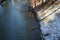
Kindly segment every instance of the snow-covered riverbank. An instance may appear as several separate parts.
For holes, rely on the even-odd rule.
[[[59,1],[57,2],[53,5],[48,8],[47,10],[44,11],[44,12],[41,12],[42,13],[38,12],[38,14],[37,14],[39,19],[43,19],[42,21],[40,21],[41,29],[42,30],[43,36],[45,38],[45,40],[60,40],[60,4]],[[40,13],[40,14],[39,14]],[[44,19],[43,18],[44,18]]]

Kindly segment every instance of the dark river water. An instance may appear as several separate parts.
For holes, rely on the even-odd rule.
[[[31,26],[32,28],[30,17],[26,15],[29,15],[27,11],[26,13],[23,9],[23,6],[21,4],[20,7],[19,11],[18,8],[19,6],[16,5],[12,3],[13,4],[8,4],[8,5],[1,7],[0,5],[0,32],[1,38],[0,36],[1,40],[31,40],[32,39],[31,36]],[[23,11],[22,12],[22,10],[23,10]]]
[[[4,6],[0,6],[0,33],[1,37],[0,35],[1,40],[40,40],[39,30],[38,29],[34,30],[32,30],[32,27],[38,27],[38,24],[31,14],[31,13],[27,11],[28,6],[27,8],[28,2],[25,3],[27,4],[26,6],[24,2],[19,3],[21,4],[16,4],[19,2],[15,3],[13,0],[12,2],[5,4],[2,5]]]

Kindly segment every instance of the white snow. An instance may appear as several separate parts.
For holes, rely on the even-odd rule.
[[[39,14],[39,12],[38,12],[38,17],[39,19],[42,19],[45,15],[49,15],[48,17],[46,17],[43,21],[40,21],[41,29],[42,30],[43,36],[45,38],[45,40],[60,40],[60,8],[59,8],[60,6],[59,5],[54,8],[52,10],[47,9],[46,11]],[[41,14],[46,12],[46,14],[42,16],[41,16]],[[57,10],[55,12],[52,11]],[[48,14],[53,13],[51,15]],[[46,35],[47,33],[48,35]],[[58,9],[57,8],[58,8]],[[48,11],[48,12],[47,12]],[[45,35],[46,35],[46,36]]]
[[[60,20],[59,16],[60,18],[60,13],[58,12],[54,15],[56,15],[54,19],[50,21],[49,22],[47,25],[42,21],[40,22],[41,26],[42,33],[43,33],[43,37],[47,40],[55,40],[53,39],[58,40],[58,38],[60,35]],[[51,35],[45,36],[44,35],[46,34],[49,33]],[[52,18],[52,17],[51,16],[51,18]]]

